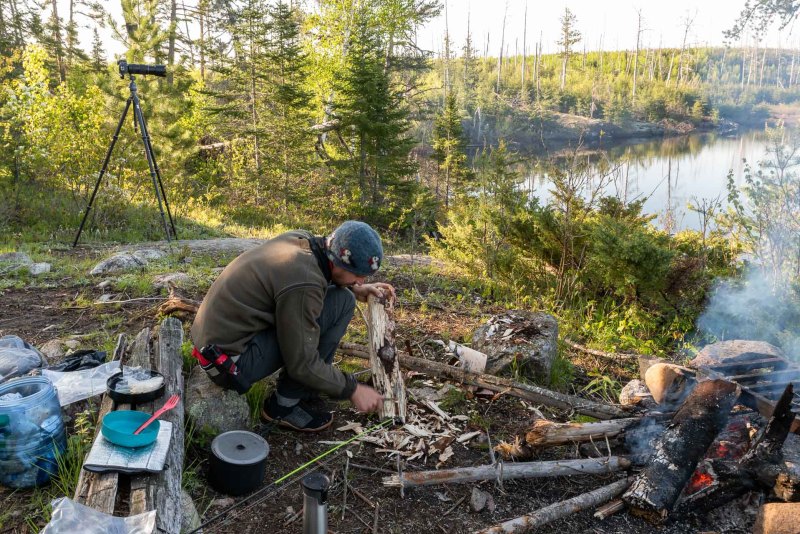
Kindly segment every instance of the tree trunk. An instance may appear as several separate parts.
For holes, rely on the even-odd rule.
[[[738,396],[738,387],[733,383],[723,380],[709,380],[698,384],[675,415],[666,431],[656,441],[653,454],[647,467],[639,474],[623,497],[631,512],[655,523],[661,523],[666,519],[702,457],[719,432],[725,427],[730,410]]]
[[[63,84],[66,80],[66,69],[64,55],[64,44],[62,40],[60,18],[59,20],[57,5],[57,0],[51,0],[54,32],[55,48],[57,66],[59,73],[60,80]]]
[[[508,4],[506,4],[503,21],[501,36],[500,51],[497,64],[496,89],[496,93],[500,94],[501,84],[501,75],[503,55],[504,42],[504,38],[506,23],[507,12]]]
[[[175,60],[176,37],[178,20],[177,22],[177,0],[170,0],[170,19],[168,33],[168,50],[167,63],[169,67],[167,75],[167,82],[169,86],[173,86],[173,68]]]
[[[371,295],[368,300],[367,320],[370,362],[374,384],[377,390],[384,395],[384,403],[379,413],[381,419],[398,417],[405,422],[406,416],[406,392],[394,339],[394,314],[392,301],[383,302]]]

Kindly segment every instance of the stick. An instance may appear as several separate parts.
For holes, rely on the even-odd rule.
[[[466,483],[478,481],[495,479],[508,480],[522,478],[545,478],[574,475],[597,474],[606,474],[625,469],[630,466],[630,461],[622,457],[612,456],[607,458],[533,462],[505,463],[501,470],[492,465],[463,468],[408,472],[383,478],[384,486],[410,488],[448,483]]]
[[[603,520],[620,511],[624,508],[624,502],[620,499],[616,499],[612,501],[599,507],[594,514],[594,517],[598,519]]]
[[[403,367],[430,375],[444,377],[470,385],[475,385],[498,392],[504,392],[529,401],[579,413],[604,420],[624,417],[630,413],[630,408],[614,406],[600,403],[570,395],[560,393],[535,386],[491,375],[471,372],[461,368],[419,358],[398,354],[398,360]],[[351,356],[365,358],[365,346],[351,343],[340,343],[340,351]]]
[[[640,357],[640,355],[635,353],[617,353],[601,351],[596,349],[592,349],[574,342],[564,337],[563,342],[574,349],[584,353],[604,358],[617,360],[624,359],[632,359]]]
[[[536,511],[531,514],[519,517],[489,528],[476,532],[476,534],[484,534],[521,533],[544,525],[556,520],[592,507],[597,506],[615,497],[624,491],[630,483],[630,478],[625,478],[611,484],[561,502],[556,503]]]
[[[460,505],[466,500],[467,496],[465,495],[456,501],[457,502],[442,514],[442,518],[448,515],[452,512]]]

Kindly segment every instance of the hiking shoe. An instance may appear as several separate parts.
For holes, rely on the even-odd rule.
[[[298,431],[307,432],[317,432],[328,428],[332,423],[333,415],[329,412],[319,412],[312,410],[304,400],[291,407],[282,406],[278,404],[276,396],[272,395],[264,404],[261,413],[262,420],[269,422],[273,422],[278,425],[287,428]]]

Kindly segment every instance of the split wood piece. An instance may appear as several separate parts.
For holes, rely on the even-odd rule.
[[[543,419],[535,420],[532,427],[525,435],[525,440],[528,445],[536,447],[545,447],[600,440],[617,436],[630,427],[642,423],[642,418],[625,418],[613,420],[587,423],[558,423]]]
[[[564,343],[577,351],[596,356],[616,360],[638,359],[641,355],[634,353],[623,353],[607,352],[595,349],[592,349],[577,343],[567,338],[563,338]]]
[[[474,385],[494,391],[508,394],[538,404],[547,405],[560,409],[573,411],[603,420],[623,418],[630,414],[633,409],[600,403],[570,395],[556,392],[543,388],[491,375],[471,372],[445,364],[401,354],[398,354],[398,359],[402,367],[432,376],[445,377],[465,384]],[[340,349],[343,353],[356,357],[365,358],[367,350],[363,345],[351,343],[340,343]]]
[[[117,472],[97,473],[81,469],[73,500],[77,502],[107,514],[113,514],[117,494],[119,474]],[[114,402],[109,395],[103,394],[98,417],[99,422],[108,413],[113,410]],[[121,360],[126,348],[126,337],[120,333],[112,360]],[[100,431],[99,424],[96,432]]]
[[[653,523],[661,523],[666,519],[702,457],[717,435],[726,425],[730,411],[738,395],[738,387],[733,383],[723,380],[709,380],[698,384],[682,405],[663,434],[655,441],[653,454],[644,470],[639,474],[623,497],[631,512],[644,518]]]
[[[406,417],[406,392],[400,365],[397,360],[398,353],[394,339],[394,330],[395,326],[392,300],[378,299],[371,295],[368,299],[367,324],[369,343],[369,357],[374,385],[379,392],[384,395],[384,403],[378,414],[382,419],[399,417],[404,422]]]
[[[383,485],[407,489],[417,487],[448,483],[466,483],[485,480],[507,480],[523,478],[548,478],[575,475],[591,475],[606,474],[626,469],[630,466],[630,461],[620,457],[612,456],[604,459],[587,459],[533,462],[509,463],[463,468],[408,472],[383,478]]]
[[[618,512],[623,510],[625,507],[624,501],[621,499],[616,499],[597,508],[593,516],[598,519],[603,520]]]
[[[175,394],[181,395],[181,400],[176,408],[162,415],[161,419],[172,423],[173,433],[166,459],[165,469],[160,473],[135,476],[131,481],[131,515],[145,511],[156,509],[156,529],[161,532],[181,532],[181,480],[183,465],[184,439],[184,419],[183,396],[184,388],[182,370],[181,346],[183,342],[183,331],[181,321],[168,316],[161,324],[158,330],[158,340],[153,357],[155,367],[165,378],[165,391],[163,397],[156,403],[161,404],[166,399]],[[135,510],[133,505],[138,495],[144,497],[145,510]]]
[[[484,530],[478,531],[474,534],[509,534],[522,533],[545,525],[551,522],[581,511],[598,506],[616,497],[627,489],[630,484],[631,479],[626,477],[611,484],[546,507],[527,515],[516,518]]]

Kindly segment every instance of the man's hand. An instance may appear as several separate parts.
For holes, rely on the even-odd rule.
[[[392,285],[382,282],[377,283],[357,285],[352,286],[351,289],[357,300],[361,302],[366,302],[370,294],[378,298],[386,298],[387,300],[391,300],[395,299],[395,291]]]
[[[358,411],[363,412],[376,412],[381,408],[384,400],[384,397],[371,387],[363,384],[359,383],[356,388],[350,399]]]

